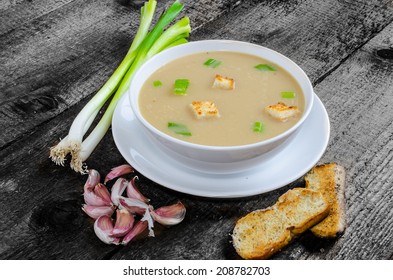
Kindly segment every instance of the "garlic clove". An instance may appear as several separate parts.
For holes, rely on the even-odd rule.
[[[105,201],[107,205],[111,205],[112,203],[111,199],[111,195],[108,190],[106,186],[100,183],[98,183],[94,188],[94,193]]]
[[[95,221],[94,226],[94,231],[98,238],[103,242],[107,244],[114,244],[118,245],[120,243],[120,239],[118,237],[114,237],[110,236],[110,234],[113,229],[113,222],[112,220],[109,216],[105,215],[101,216]]]
[[[98,206],[108,206],[112,204],[100,196],[95,193],[93,188],[93,190],[87,190],[83,193],[83,197],[87,205]]]
[[[149,200],[149,199],[142,195],[136,185],[136,180],[139,180],[138,176],[134,176],[132,180],[128,183],[126,191],[127,195],[127,197],[132,198],[138,199],[144,202],[148,202]]]
[[[114,205],[118,206],[119,204],[119,196],[120,198],[127,187],[128,180],[127,182],[127,180],[123,178],[119,178],[112,187],[111,194],[111,199]]]
[[[84,204],[82,208],[83,211],[89,216],[94,219],[98,219],[101,216],[108,215],[106,216],[111,216],[114,212],[114,208],[111,206],[96,206]]]
[[[180,201],[175,204],[168,206],[161,207],[157,209],[151,211],[151,214],[154,220],[163,225],[169,226],[171,225],[175,225],[181,222],[184,218],[186,213],[186,208]]]
[[[100,176],[99,172],[93,169],[90,169],[88,172],[88,177],[86,182],[84,186],[84,192],[86,192],[88,190],[92,190],[100,181]]]
[[[126,245],[138,235],[142,233],[147,227],[147,222],[145,221],[138,221],[134,226],[127,234],[123,239],[121,243],[121,244]]]
[[[120,176],[134,172],[134,170],[130,165],[126,164],[113,168],[105,177],[104,184],[105,184],[109,181]]]
[[[116,210],[116,220],[115,225],[113,229],[110,234],[111,236],[116,237],[121,237],[125,235],[131,230],[134,223],[134,218],[133,216],[128,210],[124,209]]]
[[[124,197],[120,196],[122,197],[119,197],[119,205],[123,207],[129,211],[133,214],[135,214],[144,215],[147,210],[148,212],[149,206],[149,205],[139,200],[134,198],[130,198]]]
[[[84,200],[87,205],[98,206],[108,206],[112,205],[111,199],[109,193],[109,192],[103,184],[99,183],[98,183],[91,189],[86,189],[83,195],[84,196]]]

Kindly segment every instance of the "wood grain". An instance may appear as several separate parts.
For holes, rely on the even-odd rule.
[[[17,1],[5,0],[0,3],[0,16],[1,20],[0,29],[0,35],[11,32],[21,26],[36,19],[53,11],[73,1],[74,0],[54,0],[32,1],[25,1],[21,0]]]
[[[236,219],[250,211],[272,205],[282,193],[291,188],[304,185],[302,179],[273,192],[242,199],[226,200],[207,199],[177,193],[148,180],[139,174],[141,191],[148,196],[156,207],[181,200],[187,207],[186,219],[180,225],[170,228],[157,227],[155,238],[143,237],[125,247],[109,246],[100,242],[93,233],[92,220],[86,217],[81,210],[83,185],[86,178],[75,173],[68,168],[54,165],[48,158],[48,148],[65,135],[73,118],[114,69],[126,51],[132,36],[130,32],[137,24],[138,6],[126,4],[122,1],[48,1],[16,2],[15,6],[1,7],[0,38],[0,124],[3,128],[0,137],[0,211],[0,259],[237,259],[229,237]],[[189,1],[185,12],[195,24],[191,39],[196,40],[215,38],[245,40],[273,48],[287,55],[303,67],[315,86],[315,91],[325,104],[331,120],[331,139],[327,150],[320,162],[337,161],[345,167],[348,174],[347,184],[348,227],[343,236],[333,240],[320,240],[307,233],[273,258],[280,259],[388,259],[393,257],[393,226],[392,173],[393,61],[380,50],[393,50],[393,6],[391,1],[277,1],[216,1],[208,7],[210,1]],[[109,132],[88,161],[88,165],[105,174],[111,168],[124,162]],[[4,20],[17,14],[16,7],[20,7],[20,21],[9,22]],[[160,1],[159,9],[163,9],[170,1]]]
[[[392,49],[393,43],[393,24],[391,24],[352,56],[320,84],[316,89],[326,106],[331,117],[332,127],[332,135],[330,144],[325,158],[343,162],[348,169],[348,188],[346,193],[348,204],[348,229],[335,249],[335,258],[345,258],[351,251],[351,257],[358,259],[387,259],[392,256],[393,248],[392,238],[393,228],[393,199],[392,180],[391,176],[393,169],[392,152],[393,146],[393,116],[387,113],[393,110],[393,58],[383,58],[377,55],[379,50]],[[330,251],[326,256],[333,257]],[[381,252],[378,248],[385,248]]]

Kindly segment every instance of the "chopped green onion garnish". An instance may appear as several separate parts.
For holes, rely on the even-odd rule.
[[[204,62],[204,66],[205,65],[209,67],[215,68],[219,66],[222,62],[218,60],[210,58],[209,60],[208,58],[208,60]]]
[[[281,97],[284,98],[290,99],[291,98],[295,98],[295,92],[291,92],[287,91],[289,92],[281,92]]]
[[[186,94],[186,91],[190,83],[188,79],[178,79],[176,80],[175,81],[174,90],[176,94],[182,95]]]
[[[253,131],[256,132],[262,132],[264,129],[264,125],[260,122],[255,122],[253,126]]]
[[[153,85],[154,87],[158,87],[162,86],[162,82],[158,80],[154,81],[153,80]]]
[[[260,71],[276,71],[276,69],[270,65],[266,64],[259,64],[253,67]]]
[[[168,122],[168,128],[177,134],[183,135],[185,136],[189,136],[193,135],[191,133],[185,125],[172,122]]]

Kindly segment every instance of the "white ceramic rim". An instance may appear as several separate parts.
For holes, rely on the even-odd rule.
[[[194,41],[165,50],[151,58],[140,67],[134,75],[127,93],[133,111],[136,117],[148,130],[170,142],[173,142],[186,148],[199,149],[207,151],[239,151],[266,145],[286,137],[292,133],[303,123],[310,113],[313,105],[314,99],[313,87],[306,73],[293,61],[287,57],[271,49],[258,45],[246,42],[231,40],[202,40],[200,41]],[[305,94],[310,93],[306,99],[305,110],[300,120],[292,127],[277,136],[258,142],[249,144],[232,146],[213,146],[191,143],[171,136],[159,130],[149,123],[142,115],[138,109],[139,97],[140,90],[147,78],[158,69],[174,59],[178,59],[184,56],[209,51],[229,51],[253,55],[269,60],[287,70],[297,81]],[[269,59],[262,55],[267,53],[271,56]],[[148,70],[151,66],[154,70]]]

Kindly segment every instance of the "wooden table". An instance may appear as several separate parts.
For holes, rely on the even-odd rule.
[[[210,199],[179,193],[159,185],[140,175],[140,189],[158,205],[165,205],[180,200],[187,206],[187,215],[182,223],[174,227],[157,230],[155,238],[141,238],[125,246],[105,245],[93,233],[92,221],[81,211],[83,187],[86,177],[74,172],[69,168],[55,165],[48,157],[49,148],[66,135],[72,120],[114,70],[128,49],[139,22],[139,6],[124,0],[66,0],[18,1],[4,0],[0,2],[0,192],[0,259],[238,259],[229,239],[236,219],[250,211],[272,205],[282,193],[294,187],[303,185],[303,178],[275,191],[241,199]],[[347,170],[346,196],[348,223],[345,234],[333,240],[318,239],[306,233],[277,255],[273,259],[393,259],[393,0],[318,0],[278,1],[233,0],[199,1],[184,0],[186,7],[183,13],[189,15],[194,29],[189,40],[218,39],[230,39],[247,41],[277,50],[298,63],[309,76],[330,117],[331,135],[327,149],[318,163],[337,162]],[[88,161],[88,166],[105,175],[112,167],[125,163],[109,131]],[[157,14],[171,1],[159,1]]]

